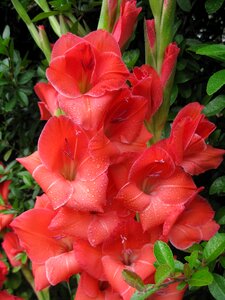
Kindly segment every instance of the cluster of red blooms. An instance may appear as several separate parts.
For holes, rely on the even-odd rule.
[[[0,193],[1,201],[5,203],[0,204],[0,210],[7,210],[12,208],[10,204],[8,202],[8,197],[10,181],[8,180],[7,180],[0,183]],[[0,253],[0,289],[2,289],[4,283],[7,278],[8,270],[7,266],[6,265],[3,261],[3,257]],[[7,214],[1,213],[0,216],[0,230],[1,230],[8,226],[13,219],[13,214]],[[20,298],[10,294],[5,290],[1,290],[0,293],[0,300],[23,300]],[[18,250],[18,252],[14,252],[12,257],[14,257],[17,253],[21,252],[21,248],[18,243],[19,247],[15,247],[16,251]],[[15,235],[11,232],[6,234],[10,236],[11,234]],[[8,255],[9,254],[11,250],[9,248],[9,252],[7,251]],[[5,238],[8,240],[8,237]],[[2,165],[1,162],[0,165]],[[0,178],[2,177],[1,175]]]
[[[190,175],[197,175],[220,164],[225,151],[209,146],[205,140],[216,127],[201,114],[203,107],[197,103],[191,103],[180,111],[172,124],[170,136],[147,148],[147,144],[152,136],[145,127],[162,103],[163,89],[172,71],[179,49],[173,44],[168,46],[160,75],[148,65],[135,67],[131,74],[122,60],[117,30],[115,27],[114,36],[103,30],[95,31],[82,38],[70,33],[62,36],[54,45],[50,64],[47,73],[48,83],[42,82],[35,85],[35,90],[41,101],[39,105],[42,119],[48,120],[39,138],[37,151],[27,157],[17,159],[31,174],[45,193],[37,199],[34,208],[25,212],[14,219],[11,225],[13,232],[8,232],[4,238],[3,246],[13,266],[20,264],[14,255],[25,250],[31,261],[36,290],[40,290],[65,280],[75,274],[81,274],[75,300],[88,300],[93,299],[104,300],[129,300],[135,290],[124,281],[121,272],[125,269],[135,272],[146,282],[152,283],[154,279],[154,265],[153,243],[159,239],[172,243],[177,249],[186,249],[194,243],[210,239],[217,231],[219,227],[213,219],[214,213],[209,203],[198,194],[202,188],[197,188]],[[177,300],[182,298],[184,291],[176,291],[176,284],[169,287],[151,296],[150,300],[170,299]]]

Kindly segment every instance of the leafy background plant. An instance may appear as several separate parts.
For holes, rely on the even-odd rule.
[[[33,207],[35,198],[39,193],[39,188],[28,173],[14,160],[18,157],[25,156],[33,152],[36,146],[38,137],[44,124],[39,119],[38,100],[33,91],[33,87],[40,79],[44,80],[44,72],[47,65],[46,58],[34,42],[27,28],[9,1],[1,1],[0,6],[2,13],[0,29],[0,140],[0,159],[6,167],[5,171],[0,166],[1,181],[11,179],[9,200],[15,213],[20,213]],[[212,134],[209,141],[214,147],[225,148],[224,116],[225,112],[225,34],[224,26],[225,0],[177,0],[177,6],[174,30],[174,39],[181,49],[179,57],[171,101],[171,106],[168,123],[171,122],[179,109],[187,104],[196,100],[205,106],[204,113],[217,127],[216,131]],[[190,288],[186,293],[185,299],[225,299],[224,259],[225,251],[225,206],[224,202],[225,186],[224,161],[218,169],[209,171],[195,178],[197,185],[205,187],[202,194],[210,203],[216,211],[216,220],[221,225],[220,232],[208,242],[191,248],[187,252],[177,251],[171,247],[172,251],[162,244],[155,245],[155,253],[157,261],[156,283],[158,288],[165,278],[173,276],[180,272],[184,273],[184,283],[188,283]],[[23,0],[21,3],[35,27],[44,24],[51,43],[57,39],[57,30],[51,27],[48,18],[57,18],[62,32],[70,31],[82,35],[96,29],[101,7],[101,1],[84,1],[60,0],[48,1],[48,9],[40,8],[42,1]],[[144,0],[137,3],[143,8],[135,34],[123,55],[125,61],[129,68],[144,63],[144,52],[143,23],[144,17],[151,18],[148,1]],[[5,287],[25,299],[35,299],[32,291],[24,281],[19,269],[12,269]],[[76,287],[75,278],[71,278],[68,284],[64,283],[49,291],[53,299],[71,299]],[[127,274],[129,283],[134,284],[132,280],[138,280],[134,274]],[[159,256],[169,258],[168,262],[160,261]],[[173,254],[178,258],[175,262]]]

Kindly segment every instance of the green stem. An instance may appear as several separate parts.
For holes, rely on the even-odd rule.
[[[97,29],[104,29],[108,31],[109,31],[108,24],[109,26],[108,17],[108,0],[103,0],[102,3],[100,15]]]
[[[30,18],[26,12],[24,8],[18,0],[11,0],[13,5],[16,10],[18,14],[25,23],[33,38],[40,49],[41,49],[40,41],[39,40],[39,36],[38,32],[36,28],[32,22]]]
[[[48,17],[50,24],[53,30],[59,38],[62,35],[60,25],[56,17],[55,16],[52,16]],[[51,10],[49,8],[48,4],[46,0],[34,0],[44,12],[50,12]]]
[[[74,16],[70,13],[68,13],[64,14],[68,17],[73,24],[77,23],[77,32],[79,36],[85,36],[87,33],[85,29],[84,28],[75,17],[76,16]]]
[[[35,288],[34,283],[34,279],[32,273],[29,268],[28,268],[24,266],[21,269],[24,276],[33,289],[35,294],[36,294],[38,300],[50,300],[49,289],[47,288],[41,291],[36,291]]]

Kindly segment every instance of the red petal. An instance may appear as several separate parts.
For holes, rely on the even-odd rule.
[[[123,186],[117,195],[116,198],[124,204],[124,206],[132,210],[137,211],[141,211],[146,208],[150,201],[150,196],[146,194],[137,187],[136,184],[130,183],[128,183],[124,186]]]
[[[39,108],[42,108],[41,113],[41,118],[42,120],[46,120],[50,118],[46,116],[50,115],[49,114],[53,116],[58,107],[59,107],[58,104],[57,96],[58,94],[54,88],[48,83],[42,82],[40,82],[34,86],[34,88],[35,92],[42,102],[38,102]]]
[[[77,177],[80,180],[86,181],[87,180],[95,180],[100,176],[104,174],[107,170],[109,165],[107,160],[104,160],[104,158],[98,157],[86,157],[85,159],[81,161],[78,167],[77,172]]]
[[[82,126],[85,130],[94,131],[98,130],[102,125],[104,118],[106,112],[110,103],[110,102],[114,101],[115,97],[117,97],[117,91],[113,92],[106,92],[105,90],[104,95],[96,97],[86,96],[88,95],[83,95],[79,98],[75,98],[77,99],[63,97],[62,95],[59,96],[59,100],[60,106],[67,115],[71,117],[74,122]]]
[[[32,174],[35,169],[41,165],[41,159],[40,161],[39,155],[37,151],[34,152],[34,153],[26,157],[21,158],[17,158],[17,161],[21,164]]]
[[[87,239],[87,233],[88,227],[93,217],[91,214],[87,213],[83,213],[79,211],[77,211],[68,207],[64,206],[64,207],[60,208],[57,213],[55,217],[52,220],[50,224],[49,229],[52,230],[57,231],[65,235],[73,236],[78,237],[83,239]]]
[[[24,300],[21,298],[8,293],[7,291],[0,291],[0,300]]]
[[[185,292],[186,290],[186,288],[182,289],[183,290],[178,290],[177,287],[179,283],[176,283],[168,285],[168,287],[161,289],[148,298],[150,300],[182,300]]]
[[[83,41],[83,39],[82,38],[71,33],[68,33],[63,35],[58,39],[54,45],[51,56],[51,61],[57,57],[64,55],[66,52],[77,44]]]
[[[169,233],[169,238],[171,242],[176,248],[181,249],[185,249],[189,247],[194,243],[198,243],[202,240],[208,240],[219,230],[219,226],[216,222],[212,220],[214,213],[212,209],[208,203],[201,196],[197,196],[188,206],[185,211],[181,214]]]
[[[87,138],[80,127],[74,124],[69,118],[62,116],[58,117],[54,117],[49,120],[42,131],[38,143],[38,152],[41,160],[46,167],[53,172],[57,172],[62,174],[67,165],[74,164],[81,159],[87,146]]]
[[[181,164],[185,171],[190,174],[193,175],[197,175],[202,173],[210,169],[215,169],[220,165],[223,160],[223,155],[225,154],[225,150],[221,149],[213,148],[212,146],[205,144],[205,149],[201,151],[196,151],[197,149],[199,150],[200,143],[194,145],[190,145],[185,153],[184,159],[182,163]]]
[[[74,249],[76,258],[79,264],[83,270],[93,277],[99,280],[104,280],[106,279],[101,261],[102,254],[101,247],[97,246],[98,247],[93,247],[87,242],[81,240],[74,243]]]
[[[146,177],[147,177],[153,182],[158,182],[165,178],[170,177],[173,173],[175,169],[174,163],[170,155],[162,148],[156,146],[152,146],[142,153],[139,157],[134,163],[130,170],[129,176],[130,180],[140,183]]]
[[[103,210],[103,205],[105,205],[106,199],[106,190],[108,182],[108,178],[106,174],[103,174],[94,180],[88,180],[84,181],[76,179],[77,180],[73,182],[73,187],[74,191],[73,195],[69,201],[67,203],[68,206],[76,209],[82,211],[93,211],[102,212]]]
[[[146,244],[141,250],[141,252],[136,260],[132,265],[134,272],[138,274],[143,279],[147,278],[149,276],[155,272],[154,261],[155,263],[155,257],[153,251],[153,246],[150,244]]]
[[[79,282],[75,297],[75,299],[73,300],[90,300],[94,299],[101,300],[105,300],[104,296],[101,293],[99,289],[98,282],[99,281],[95,279],[87,274],[88,273],[82,272]]]
[[[92,89],[87,94],[91,96],[96,96],[98,97],[103,94],[107,90],[112,91],[117,90],[123,86],[126,80],[129,73],[125,65],[120,57],[111,52],[106,52],[96,56],[96,69],[93,75],[93,85]]]
[[[56,90],[60,93],[65,96],[72,97],[77,97],[81,95],[76,79],[71,76],[71,75],[67,73],[67,61],[65,57],[61,56],[56,58],[51,62],[49,67],[46,71],[46,75],[49,81]]]
[[[87,41],[96,48],[99,52],[103,53],[104,52],[113,52],[117,55],[121,57],[121,52],[117,42],[116,42],[114,38],[111,34],[104,30],[96,30],[98,31],[94,31],[85,36],[84,39]]]
[[[25,212],[16,218],[14,220],[11,224],[11,226],[14,230],[18,236],[22,247],[25,248],[26,251],[31,260],[39,264],[44,263],[48,258],[62,253],[65,251],[65,247],[60,241],[53,238],[53,233],[47,229],[55,213],[53,211],[45,209],[32,209]]]
[[[111,235],[113,231],[117,226],[119,222],[119,219],[116,213],[117,212],[108,212],[110,213],[106,213],[95,215],[93,215],[93,217],[92,221],[89,226],[88,231],[88,239],[91,245],[94,247],[101,243]]]
[[[130,300],[131,297],[135,290],[135,289],[128,285],[124,280],[122,275],[122,271],[125,269],[125,265],[124,265],[120,262],[115,260],[115,259],[110,256],[106,256],[102,257],[102,262],[107,279],[111,285],[113,289],[119,293],[123,298],[123,300]]]
[[[16,255],[19,253],[23,252],[23,248],[20,246],[18,237],[17,236],[14,232],[8,232],[4,235],[4,239],[2,243],[2,247],[4,250],[9,260],[11,265],[15,267],[16,266],[20,266],[21,264],[21,262],[20,261],[16,259]]]
[[[32,263],[32,269],[34,276],[34,278],[35,290],[39,291],[45,288],[49,287],[50,284],[46,276],[46,269],[45,264],[38,264]]]
[[[114,26],[113,31],[113,35],[121,48],[123,48],[131,36],[133,32],[137,19],[138,16],[142,9],[141,7],[137,8],[136,5],[136,1],[132,0],[130,1],[123,1],[120,7],[120,15],[118,20]]]
[[[161,79],[163,87],[165,87],[173,72],[176,64],[178,53],[179,55],[180,50],[177,46],[176,43],[170,43],[166,48],[164,57],[161,70]]]
[[[70,181],[67,180],[59,174],[51,172],[42,165],[40,165],[40,166],[36,168],[32,174],[32,175],[37,182],[38,183],[49,198],[54,209],[56,209],[67,203],[71,198],[73,194],[73,187]]]
[[[55,285],[61,282],[62,281],[66,281],[71,276],[76,274],[80,271],[80,267],[75,257],[75,255],[74,251],[70,251],[64,253],[57,256],[51,257],[47,260],[45,264],[46,266],[46,274],[47,278],[51,285]]]

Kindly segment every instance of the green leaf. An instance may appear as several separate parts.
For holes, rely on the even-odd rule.
[[[210,77],[208,81],[206,90],[208,95],[211,95],[218,91],[225,83],[225,69],[224,69],[215,73]]]
[[[203,268],[203,269],[196,271],[188,281],[189,286],[192,287],[194,286],[197,287],[205,286],[211,284],[213,281],[213,276],[208,270],[208,268]]]
[[[224,300],[225,298],[225,278],[217,274],[213,274],[214,280],[208,287],[210,292],[216,300]]]
[[[122,273],[122,275],[125,281],[131,286],[138,290],[142,291],[145,287],[144,283],[139,275],[134,272],[127,270],[123,270]]]
[[[225,233],[218,233],[212,237],[207,243],[203,251],[203,257],[207,262],[208,263],[213,261],[220,255],[224,252],[225,248]]]
[[[215,219],[217,222],[218,223],[221,225],[225,225],[225,206],[223,207],[221,207],[216,213]],[[225,179],[225,176],[224,177]]]
[[[188,262],[191,269],[198,267],[200,264],[200,262],[198,258],[199,254],[197,250],[196,250],[192,252],[190,256],[186,256],[185,259]]]
[[[4,169],[3,165],[0,164],[0,175],[3,175],[5,172],[5,167]]]
[[[223,256],[221,256],[219,260],[220,263],[223,268],[225,269],[225,257]]]
[[[176,75],[175,82],[178,83],[183,83],[187,82],[193,78],[193,73],[187,71],[183,72],[185,71],[179,71],[175,73],[177,74]]]
[[[140,292],[140,291],[135,292],[135,293],[131,298],[131,300],[143,300],[147,299],[150,295],[154,294],[158,289],[159,288],[154,288],[154,285],[148,285],[145,291]]]
[[[20,2],[21,1],[16,0],[12,0],[12,3],[14,7],[19,15],[23,20],[25,23],[29,25],[31,22],[31,21],[26,11],[23,6]]]
[[[213,44],[211,45],[203,45],[192,47],[188,50],[193,50],[195,49],[196,54],[203,55],[207,56],[220,61],[225,61],[225,45],[221,44]]]
[[[198,251],[202,252],[203,248],[200,244],[193,244],[192,246],[185,250],[186,252],[191,253],[194,251]]]
[[[155,279],[155,283],[158,284],[162,283],[165,280],[169,277],[172,272],[172,270],[170,266],[165,264],[161,264],[156,270],[154,277]]]
[[[182,290],[187,286],[186,282],[183,282],[179,283],[179,285],[175,288],[178,290]]]
[[[219,177],[214,181],[210,187],[209,192],[210,195],[216,194],[220,194],[225,193],[225,176],[220,176],[222,177]]]
[[[192,273],[192,271],[188,263],[185,263],[184,266],[183,272],[186,278],[190,278]]]
[[[166,243],[161,241],[157,241],[154,245],[154,254],[159,264],[166,264],[170,266],[173,271],[175,267],[175,266],[173,254],[170,248]]]
[[[49,12],[44,12],[40,13],[31,20],[33,22],[37,22],[41,20],[45,19],[51,16],[57,15],[60,13],[56,11],[51,11]]]
[[[1,194],[0,195],[0,205],[3,206],[5,205],[5,202]]]
[[[220,113],[225,107],[225,95],[219,95],[207,104],[204,109],[203,112],[207,117],[213,116]]]
[[[16,214],[19,212],[13,209],[1,209],[0,212],[2,214],[8,215],[9,214]]]
[[[8,80],[1,78],[0,81],[0,86],[8,85],[10,83],[9,80]]]
[[[27,254],[24,252],[20,252],[22,253],[18,253],[15,257],[15,258],[17,261],[21,261],[23,265],[24,264],[27,262]]]
[[[172,89],[170,101],[170,105],[171,105],[175,102],[178,95],[178,86],[175,84],[174,84]]]
[[[21,274],[22,273],[19,272],[11,274],[10,275],[7,279],[4,284],[6,285],[7,289],[10,289],[8,288],[15,290],[13,289],[17,289],[20,286],[22,281]]]
[[[20,89],[18,92],[19,97],[21,101],[24,106],[28,106],[29,103],[27,95],[22,91]]]
[[[123,60],[125,64],[126,64],[129,69],[132,69],[135,65],[140,55],[140,50],[138,49],[133,49],[135,50],[130,50],[123,53]]]
[[[7,25],[6,25],[3,32],[2,37],[4,39],[6,39],[10,37],[10,27]]]
[[[3,159],[5,160],[3,161],[7,161],[10,157],[12,153],[12,149],[9,149],[4,155]]]
[[[186,12],[190,12],[192,7],[190,0],[177,0],[177,2],[179,6],[182,10]]]
[[[181,262],[177,260],[173,261],[175,262],[175,272],[183,272],[184,266],[185,265]]]
[[[12,269],[12,273],[16,273],[21,270],[21,266],[17,266],[18,267],[15,267]]]
[[[22,85],[28,83],[34,76],[35,72],[32,70],[30,70],[24,73],[20,76],[18,81],[20,85],[21,84]]]
[[[205,8],[208,14],[212,14],[219,10],[222,5],[223,5],[224,1],[225,0],[206,0],[205,4]]]

